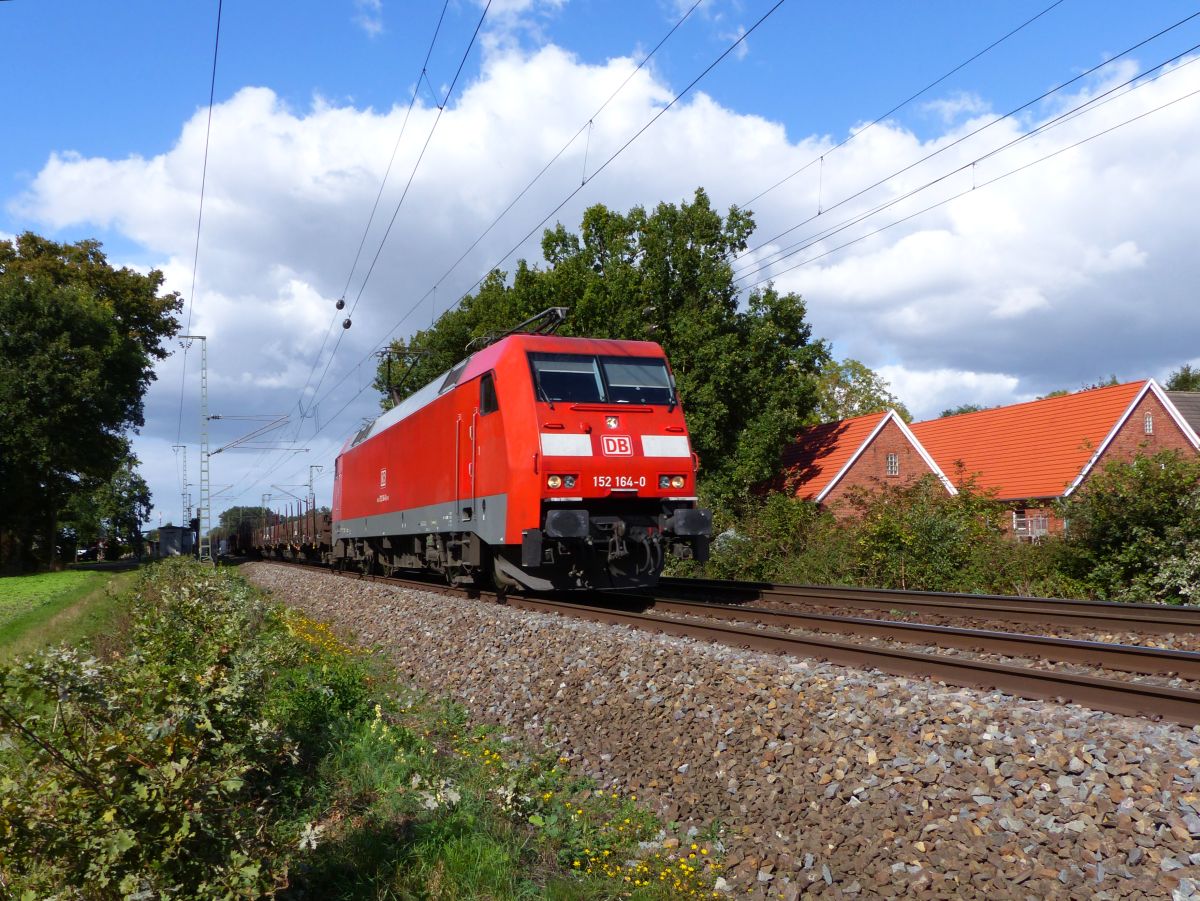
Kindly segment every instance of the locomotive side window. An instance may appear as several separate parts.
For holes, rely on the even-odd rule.
[[[670,378],[664,360],[652,358],[616,358],[606,357],[601,360],[609,392],[609,402],[665,405],[672,403],[673,392]]]
[[[480,415],[486,415],[498,410],[499,406],[492,373],[489,372],[482,376],[480,383]]]
[[[552,403],[556,401],[583,403],[605,401],[605,394],[597,360],[594,356],[573,354],[529,354],[538,398]]]

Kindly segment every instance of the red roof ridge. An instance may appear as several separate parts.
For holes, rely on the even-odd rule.
[[[1118,389],[1127,389],[1134,385],[1143,386],[1153,379],[1140,379],[1114,385],[1086,388],[1064,394],[1037,398],[1026,401],[992,407],[967,413],[954,414],[950,416],[940,416],[912,423],[911,427],[923,426],[930,423],[963,419],[1001,411],[1008,411],[1037,404],[1045,404],[1068,401],[1068,399],[1084,396],[1093,397],[1101,393],[1112,392]]]

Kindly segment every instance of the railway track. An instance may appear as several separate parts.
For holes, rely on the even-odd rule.
[[[1109,678],[894,647],[879,643],[877,639],[972,650],[984,653],[1084,664],[1132,673],[1174,676],[1200,684],[1200,653],[1024,634],[797,612],[629,593],[603,595],[607,605],[620,598],[624,606],[643,609],[614,609],[554,597],[510,596],[416,579],[342,573],[342,577],[393,584],[424,591],[502,602],[513,608],[565,616],[767,652],[822,659],[843,665],[872,668],[898,675],[926,677],[961,686],[1000,691],[1026,698],[1060,700],[1111,712],[1169,720],[1190,725],[1200,724],[1200,690],[1176,688],[1141,681]],[[797,634],[783,630],[797,628],[853,636],[867,641],[848,641],[819,634]],[[756,622],[755,628],[729,621]]]
[[[657,594],[743,603],[758,601],[797,603],[813,606],[840,607],[981,618],[1018,623],[1050,624],[1083,628],[1164,634],[1184,632],[1200,633],[1200,607],[1171,607],[1160,605],[994,595],[983,595],[827,586],[814,586],[714,580],[662,578],[656,589]]]

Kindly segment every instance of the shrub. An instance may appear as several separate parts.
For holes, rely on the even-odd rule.
[[[1069,522],[1068,541],[1072,552],[1065,565],[1095,593],[1103,597],[1125,600],[1159,600],[1177,603],[1196,598],[1195,583],[1200,580],[1196,549],[1200,544],[1200,459],[1173,451],[1161,451],[1152,455],[1140,455],[1128,461],[1112,461],[1090,476],[1079,491],[1062,504],[1061,513]]]
[[[153,567],[135,596],[129,652],[106,663],[68,648],[55,649],[0,673],[0,715],[11,742],[0,760],[0,863],[6,875],[36,893],[86,885],[95,896],[124,896],[141,892],[192,897],[256,897],[276,885],[284,848],[263,824],[286,813],[272,785],[299,762],[314,732],[328,731],[342,706],[327,704],[325,717],[269,718],[275,672],[305,672],[307,646],[287,636],[282,618],[240,581],[180,560]]]

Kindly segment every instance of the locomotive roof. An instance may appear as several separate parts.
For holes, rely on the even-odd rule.
[[[499,360],[508,353],[519,352],[570,353],[636,357],[665,356],[661,346],[657,342],[573,337],[549,335],[513,334],[470,355],[386,412],[348,439],[342,449],[343,453],[416,412],[459,383],[471,380],[494,368]]]

